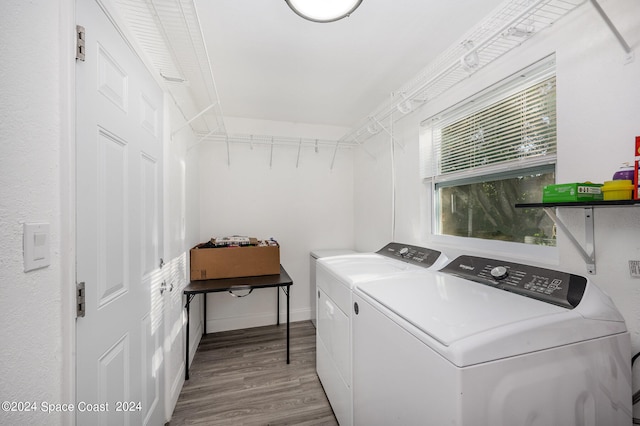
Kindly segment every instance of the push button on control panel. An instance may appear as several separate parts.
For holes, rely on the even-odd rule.
[[[493,268],[490,272],[491,276],[497,280],[501,280],[507,277],[508,275],[508,270],[506,267],[502,266],[498,266]]]

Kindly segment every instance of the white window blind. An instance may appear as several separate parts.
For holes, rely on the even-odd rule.
[[[431,122],[431,141],[436,162],[435,169],[436,181],[482,174],[482,170],[500,169],[500,164],[517,162],[521,167],[537,162],[545,158],[550,161],[556,155],[556,85],[554,61],[548,60],[520,73],[500,85],[499,89],[490,89],[445,112]]]

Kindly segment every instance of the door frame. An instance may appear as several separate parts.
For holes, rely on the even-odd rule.
[[[76,0],[59,0],[60,12],[59,16],[60,28],[59,59],[60,63],[58,80],[60,85],[60,205],[60,268],[61,290],[61,340],[62,364],[61,403],[76,403],[76,358],[75,354],[76,342],[76,293],[75,289],[76,277],[76,145],[76,104],[75,100],[76,90],[75,62],[76,36],[75,30],[76,22]],[[75,412],[62,412],[62,424],[76,425]]]

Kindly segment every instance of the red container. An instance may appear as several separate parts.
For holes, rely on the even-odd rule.
[[[640,183],[639,174],[638,176],[640,157],[640,136],[636,136],[635,143],[635,149],[634,154],[635,158],[634,167],[634,177],[633,181],[635,182],[634,187],[633,193],[632,195],[634,199],[639,199],[640,195],[638,190],[638,186]]]

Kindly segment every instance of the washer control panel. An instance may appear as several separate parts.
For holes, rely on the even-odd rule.
[[[469,280],[542,301],[571,309],[579,304],[583,296],[587,283],[587,278],[564,272],[505,261],[465,255],[458,257],[440,271],[458,276]]]
[[[439,251],[422,247],[392,242],[388,244],[377,252],[379,254],[400,260],[427,268],[433,265],[442,253]]]

